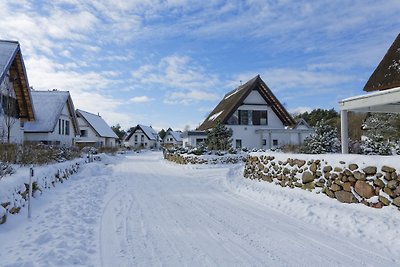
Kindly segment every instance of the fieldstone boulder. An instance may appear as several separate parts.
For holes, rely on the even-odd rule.
[[[351,192],[351,183],[347,182],[345,183],[343,183],[342,186],[343,190],[349,192]]]
[[[343,169],[339,167],[335,167],[334,170],[336,172],[342,172],[343,170]]]
[[[382,188],[386,187],[385,186],[385,185],[383,181],[381,179],[377,178],[378,179],[375,179],[373,183],[375,183],[373,184],[379,187]]]
[[[325,193],[328,197],[333,198],[335,198],[335,195],[333,191],[327,188],[324,188],[323,193]]]
[[[332,171],[332,167],[329,165],[328,165],[324,167],[323,170],[324,173],[328,173]]]
[[[314,181],[315,177],[314,176],[311,172],[307,171],[305,171],[302,176],[302,180],[303,184],[304,184]]]
[[[310,171],[314,173],[316,172],[318,165],[314,162],[313,162],[310,167]]]
[[[363,169],[363,170],[366,175],[369,176],[375,175],[377,172],[377,168],[374,166],[368,166]]]
[[[371,185],[364,181],[363,181],[360,180],[355,183],[355,190],[360,196],[365,198],[368,199],[375,195],[375,191],[373,187]]]
[[[391,173],[396,171],[397,170],[389,166],[384,165],[384,167],[383,165],[381,169],[382,171],[387,173],[387,172]]]
[[[398,182],[397,180],[392,180],[387,183],[387,187],[393,190],[395,190],[397,188]]]
[[[0,224],[4,224],[5,223],[7,219],[7,215],[3,215],[5,216],[0,217]]]
[[[390,200],[383,196],[379,196],[379,198],[378,198],[381,203],[383,203],[383,205],[388,206],[390,204]]]
[[[297,166],[300,168],[305,165],[306,161],[304,160],[296,160]]]
[[[338,191],[334,192],[334,194],[337,200],[343,203],[357,203],[357,200],[354,195],[350,192],[345,191],[341,190],[343,191]]]
[[[398,207],[400,207],[400,197],[398,197],[392,200],[394,201],[392,202],[393,204],[394,205]]]
[[[394,198],[396,197],[396,194],[392,191],[394,190],[389,189],[391,188],[385,187],[383,191],[391,197]]]
[[[356,171],[354,170],[358,169],[358,165],[356,164],[351,164],[348,166],[351,171]]]
[[[329,188],[334,192],[342,190],[342,187],[339,185],[335,183]]]

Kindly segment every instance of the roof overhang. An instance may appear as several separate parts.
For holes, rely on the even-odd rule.
[[[340,101],[339,104],[340,109],[344,111],[366,112],[385,113],[400,113],[400,86],[395,88],[386,90],[368,94],[366,94],[349,98]]]

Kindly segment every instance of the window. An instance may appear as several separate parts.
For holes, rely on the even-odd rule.
[[[252,119],[253,125],[267,125],[268,123],[267,116],[267,112],[266,110],[260,111],[262,110],[254,110],[252,113]]]
[[[141,141],[144,141],[144,135],[141,135]]]
[[[229,119],[228,118],[227,124],[230,125],[238,125],[239,123],[238,115],[238,111],[235,111]]]
[[[273,146],[278,146],[278,140],[277,139],[273,139]]]
[[[263,139],[262,141],[262,145],[265,146],[267,142],[266,143],[266,139]]]
[[[134,135],[134,141],[137,142],[138,140],[138,136],[136,135]]]
[[[247,110],[240,110],[238,111],[239,123],[241,125],[249,125],[249,111]]]
[[[242,148],[242,140],[240,139],[236,139],[236,148]]]
[[[19,108],[16,99],[10,96],[4,95],[3,93],[1,100],[1,105],[6,116],[15,118],[19,118]]]
[[[65,131],[65,121],[64,120],[60,120],[62,121],[62,133],[60,134],[64,135]]]
[[[60,136],[61,134],[61,119],[59,119],[58,122],[58,132]]]
[[[69,121],[65,121],[65,128],[66,126],[65,133],[66,135],[70,135],[70,132]]]
[[[79,131],[81,132],[80,136],[83,137],[87,137],[87,130],[83,130]]]

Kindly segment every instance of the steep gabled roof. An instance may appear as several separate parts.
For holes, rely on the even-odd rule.
[[[110,127],[104,120],[101,116],[81,110],[77,109],[76,112],[78,117],[80,117],[101,137],[118,138],[118,137],[115,133]]]
[[[170,128],[169,128],[166,133],[165,135],[166,137],[169,133],[175,140],[175,141],[180,142],[182,141],[182,132],[174,131]]]
[[[13,82],[13,88],[15,92],[19,109],[19,116],[22,121],[31,121],[35,119],[35,115],[33,107],[31,100],[30,89],[24,63],[21,52],[19,43],[15,41],[10,41],[0,40],[0,85],[4,80],[9,71],[10,78]]]
[[[138,130],[142,130],[142,131],[146,136],[149,140],[155,140],[156,142],[158,134],[157,133],[151,126],[147,126],[138,124],[134,129],[127,137],[127,138],[124,140],[129,141],[133,134]]]
[[[371,92],[369,91],[383,90],[398,87],[400,87],[400,34],[399,34],[371,76],[364,87],[364,91]]]
[[[283,124],[288,126],[292,126],[296,123],[291,116],[260,77],[261,76],[257,75],[249,81],[228,93],[224,97],[221,101],[209,115],[205,120],[196,130],[206,130],[212,128],[219,121],[224,124],[230,117],[234,112],[243,102],[252,90],[257,90],[271,108],[276,114]]]
[[[31,91],[32,101],[35,107],[36,116],[36,120],[33,122],[29,122],[25,123],[24,128],[24,132],[50,132],[54,131],[58,120],[62,112],[63,107],[67,104],[68,109],[71,115],[71,119],[76,136],[80,133],[76,117],[75,110],[69,91]]]

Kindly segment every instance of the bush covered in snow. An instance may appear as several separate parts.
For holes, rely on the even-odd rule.
[[[338,138],[337,129],[329,124],[322,120],[316,124],[315,130],[315,134],[310,136],[305,139],[304,144],[301,150],[304,153],[315,154],[332,153],[336,153],[340,151],[340,143]]]
[[[368,138],[367,138],[361,142],[361,150],[363,154],[370,155],[391,155],[392,153],[392,148],[394,145],[384,139],[382,135],[378,134],[375,134]]]
[[[2,162],[0,162],[0,180],[3,177],[7,175],[11,175],[11,174],[15,173],[15,171],[13,167],[9,164]]]

